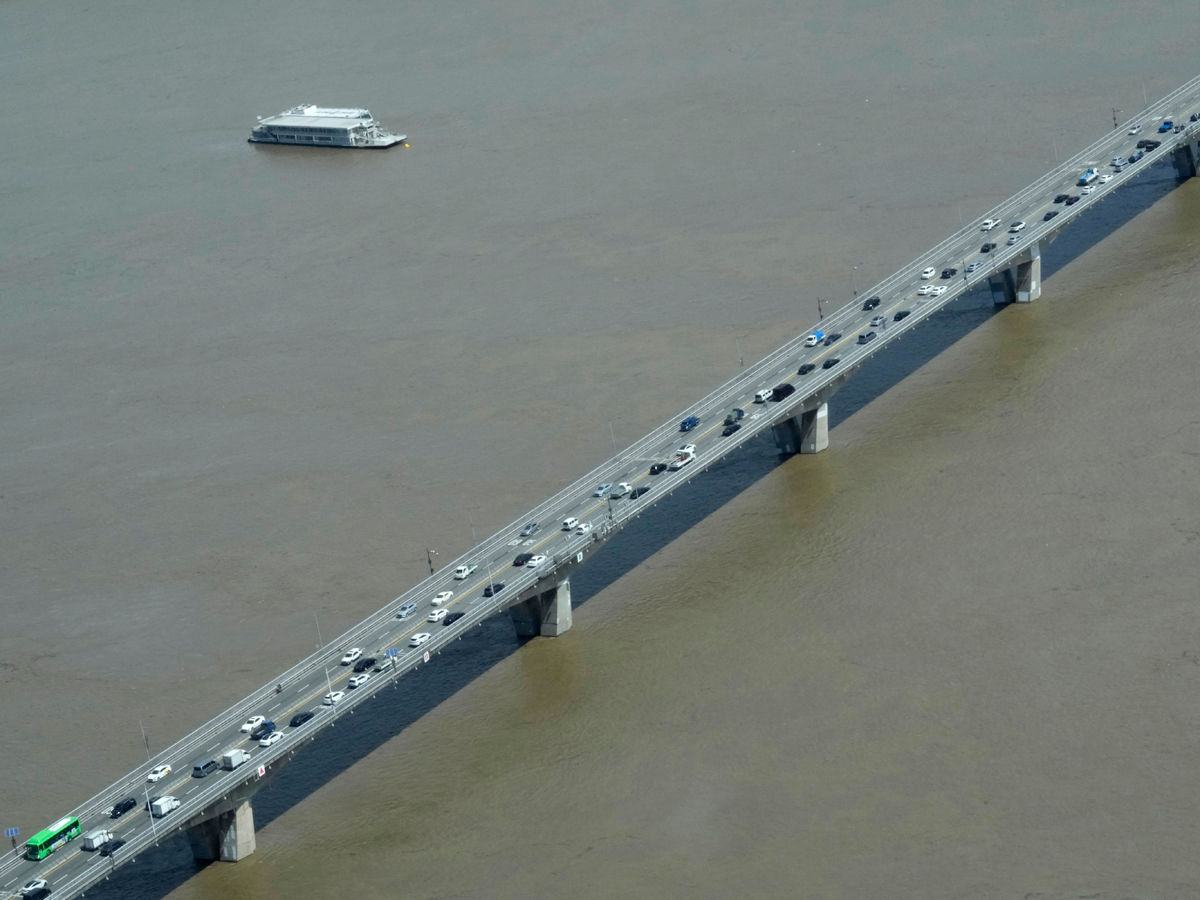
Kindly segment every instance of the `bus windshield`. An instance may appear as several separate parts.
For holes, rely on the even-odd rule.
[[[61,846],[80,834],[80,824],[78,818],[71,816],[62,819],[50,826],[35,834],[27,841],[25,854],[27,858],[37,860],[43,859]]]

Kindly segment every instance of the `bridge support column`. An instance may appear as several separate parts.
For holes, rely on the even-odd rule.
[[[994,303],[1000,305],[1015,302],[1031,302],[1041,297],[1041,242],[1033,242],[1025,253],[1026,258],[1011,267],[992,274],[988,280]]]
[[[518,636],[559,636],[571,628],[572,620],[570,582],[567,578],[548,590],[542,591],[510,607],[508,611]]]
[[[781,455],[790,455],[795,453],[812,454],[827,449],[829,445],[828,430],[828,403],[822,402],[814,409],[801,412],[794,416],[773,424],[772,428],[776,443]]]
[[[218,814],[212,818],[189,827],[187,832],[194,858],[199,861],[217,860],[235,862],[252,854],[256,847],[253,811],[250,801],[246,799],[230,810]]]
[[[1173,160],[1178,176],[1185,179],[1197,176],[1200,162],[1200,142],[1188,141],[1177,146],[1173,155]]]

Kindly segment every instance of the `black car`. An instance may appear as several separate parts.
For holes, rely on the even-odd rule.
[[[876,338],[876,333],[873,331],[869,331],[858,335],[857,344],[862,345],[867,343]]]
[[[795,386],[785,381],[773,388],[770,399],[777,402],[791,395],[795,390]]]
[[[649,469],[649,475],[655,475],[660,474],[667,470],[667,464],[659,462],[651,465]]]
[[[127,797],[115,804],[110,811],[110,818],[115,819],[127,812],[137,807],[136,798],[132,797]]]
[[[503,590],[506,584],[502,583],[494,583],[488,585],[483,592],[483,597],[491,597]]]
[[[1078,196],[1070,196],[1064,201],[1067,206],[1073,205],[1079,201],[1080,197]]]
[[[941,279],[948,279],[952,277],[957,274],[957,269],[953,267],[947,267],[942,270],[941,275]]]
[[[997,245],[995,243],[987,242],[982,245],[980,249],[980,253],[987,253],[996,248]]]
[[[515,567],[523,567],[535,554],[526,552],[519,554],[514,558],[513,565]]]
[[[293,716],[289,723],[291,728],[296,728],[313,718],[314,713],[310,711],[304,711]]]
[[[1149,151],[1155,149],[1161,145],[1161,142],[1156,140],[1148,140],[1145,145],[1145,149]]]
[[[1043,221],[1048,221],[1052,219],[1059,214],[1057,210],[1050,210],[1043,216]]]
[[[1062,203],[1066,201],[1070,195],[1066,194],[1060,194],[1055,197],[1053,202],[1057,204]]]
[[[377,661],[375,657],[361,657],[354,665],[353,670],[356,674],[370,670],[373,667]]]
[[[443,626],[448,626],[452,624],[465,616],[465,612],[457,611],[448,614],[443,620]]]
[[[1147,147],[1151,142],[1148,140],[1144,139],[1138,141],[1135,147],[1139,149]]]
[[[907,317],[911,312],[907,310],[900,310],[893,316],[893,321],[899,321]]]
[[[737,432],[742,427],[740,423],[732,423],[724,428],[722,431],[722,436],[730,436]]]
[[[1200,121],[1200,112],[1194,113],[1189,117],[1189,122],[1195,122]]]
[[[803,375],[807,374],[812,371],[816,368],[815,364],[811,363],[805,363],[799,366],[797,373],[799,375]]]
[[[250,733],[250,740],[259,740],[276,730],[276,725],[273,721],[267,720],[262,723]]]
[[[840,362],[840,358],[830,358],[825,360],[822,365],[822,368],[829,369],[836,365]]]
[[[835,333],[830,334],[825,338],[824,343],[825,346],[831,346],[838,340],[842,337],[842,333]]]
[[[107,857],[112,855],[121,847],[125,845],[126,841],[122,839],[112,839],[102,844],[99,849],[99,855]]]
[[[877,307],[881,302],[881,298],[878,296],[873,296],[864,302],[863,311],[869,311]]]
[[[649,492],[650,488],[649,486],[642,486],[634,489],[631,493],[629,499],[634,500]]]

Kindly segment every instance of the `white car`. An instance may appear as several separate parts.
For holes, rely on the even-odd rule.
[[[412,635],[409,642],[409,646],[415,648],[420,646],[432,638],[430,633],[417,633]]]
[[[155,767],[149,774],[147,780],[150,783],[158,782],[169,774],[170,774],[172,770],[170,765],[164,765],[166,764]]]
[[[987,219],[982,223],[981,230],[984,231],[990,231],[997,227],[1001,224],[999,220],[995,219]]]
[[[1097,188],[1093,185],[1087,185],[1081,189],[1080,193],[1083,195],[1087,195],[1093,193]]]
[[[1010,225],[1009,232],[1015,234],[1025,229],[1026,223],[1021,220],[1017,220]]]
[[[1099,181],[1102,183],[1107,183],[1111,181],[1114,175],[1107,173],[1099,176]]]
[[[623,497],[630,493],[633,489],[631,484],[622,482],[616,485],[610,493],[610,498],[615,499]]]
[[[1006,244],[1011,246],[1017,243],[1019,239],[1019,235],[1015,234],[1010,234],[1007,239]]]
[[[594,489],[592,496],[598,498],[605,497],[612,487],[612,483],[601,483]]]
[[[433,609],[426,620],[430,622],[438,622],[445,618],[448,613],[446,608]]]
[[[1113,157],[1110,164],[1114,167],[1120,167],[1125,165],[1126,161],[1122,155],[1118,155]]]
[[[529,569],[536,568],[545,562],[547,558],[545,555],[538,554],[533,556],[526,562],[524,568]]]
[[[434,606],[440,606],[446,603],[454,596],[454,592],[449,590],[440,592],[433,597],[432,604]]]
[[[340,661],[340,665],[349,665],[353,663],[362,656],[363,652],[361,648],[355,647],[346,652]]]
[[[370,677],[369,673],[364,672],[352,677],[348,682],[348,687],[352,689],[356,688],[368,681]]]
[[[1141,132],[1143,126],[1139,123],[1132,125],[1126,134],[1135,135]]]
[[[677,453],[690,453],[694,454],[696,451],[696,445],[691,443],[682,445],[678,448]]]
[[[269,747],[283,739],[284,735],[282,731],[274,731],[260,739],[258,743],[260,747]]]
[[[983,264],[977,261],[973,261],[967,265],[966,270],[968,274],[972,273],[978,270]]]
[[[40,892],[48,890],[48,882],[44,879],[34,879],[24,884],[21,889],[21,895],[27,897],[38,895]]]
[[[937,274],[936,270],[932,267],[928,267],[921,272],[920,276],[922,280],[926,280],[934,278]]]
[[[326,706],[333,706],[344,698],[346,692],[338,690],[326,694],[323,699],[322,704]]]
[[[569,517],[563,521],[562,530],[565,531],[572,531],[578,524],[578,519],[574,517]]]
[[[463,580],[470,576],[477,568],[477,564],[466,564],[458,567],[455,571],[453,576],[455,580]]]
[[[935,296],[939,296],[943,294],[948,290],[948,286],[944,285],[933,285],[931,293]]]
[[[240,731],[244,733],[248,733],[254,730],[265,721],[265,717],[261,715],[256,715],[251,717],[241,726]]]
[[[574,533],[577,536],[583,536],[589,533],[592,529],[592,523],[584,522],[579,524]]]
[[[926,284],[917,289],[917,294],[921,296],[928,296],[934,292],[934,285]]]

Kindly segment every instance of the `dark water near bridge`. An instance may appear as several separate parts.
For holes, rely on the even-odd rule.
[[[312,649],[314,612],[327,639],[422,576],[427,546],[447,560],[611,452],[639,435],[815,319],[817,297],[845,301],[1103,130],[1113,105],[1129,112],[1195,74],[1193,7],[1091,21],[1022,1],[1006,7],[838,4],[800,11],[765,5],[569,9],[524,2],[498,9],[427,4],[277,7],[5,4],[0,13],[8,121],[48,112],[87,139],[11,141],[4,177],[3,423],[4,601],[0,809],[27,834],[137,763],[143,722],[154,746],[165,745]],[[1068,231],[1046,252],[1044,300],[995,312],[986,293],[967,296],[861,372],[833,399],[831,452],[779,462],[769,441],[755,442],[640,519],[573,581],[575,628],[561,639],[520,644],[501,619],[489,623],[297,757],[256,799],[258,853],[239,865],[196,869],[183,842],[137,861],[91,897],[431,896],[1188,897],[1197,889],[1194,756],[1197,400],[1192,347],[1200,191],[1159,166]],[[369,105],[385,124],[411,133],[412,149],[378,154],[279,151],[243,143],[254,117],[303,101]]]

